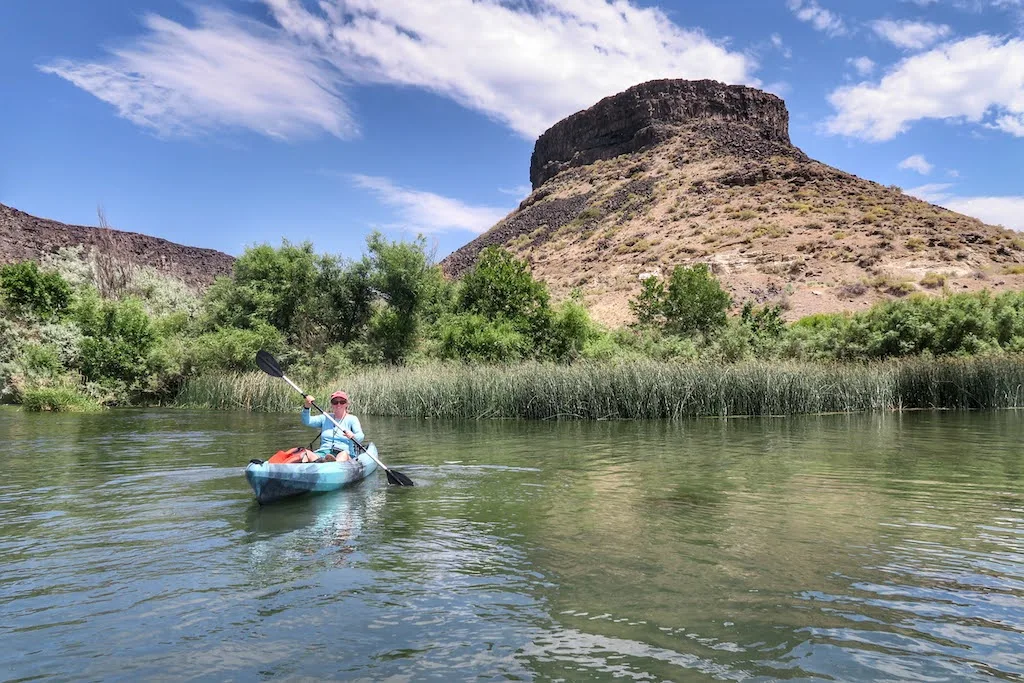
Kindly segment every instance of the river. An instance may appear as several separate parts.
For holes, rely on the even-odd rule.
[[[659,422],[424,421],[361,417],[384,462],[415,480],[414,488],[389,487],[381,473],[346,490],[259,507],[241,473],[246,462],[315,437],[292,415],[169,410],[114,410],[99,415],[33,414],[1,409],[4,477],[0,478],[0,673],[3,680],[254,680],[258,679],[425,680],[960,680],[1024,677],[1024,413],[918,413]]]

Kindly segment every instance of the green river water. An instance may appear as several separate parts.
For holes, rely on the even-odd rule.
[[[652,422],[415,421],[360,416],[383,461],[416,480],[416,488],[389,488],[382,474],[339,492],[259,507],[241,473],[246,461],[313,438],[298,416],[122,409],[98,415],[34,415],[0,409],[3,472],[0,487],[0,680],[672,680],[1024,680],[1024,412],[932,413]]]

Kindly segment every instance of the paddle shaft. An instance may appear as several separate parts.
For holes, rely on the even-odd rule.
[[[362,451],[368,455],[386,472],[391,473],[390,469],[358,442],[354,438],[350,440],[359,447]],[[311,402],[312,406],[316,408],[340,430],[345,429],[334,418],[334,417],[325,411],[315,402]],[[285,380],[290,386],[305,397],[307,394],[286,376],[282,372],[281,378]]]

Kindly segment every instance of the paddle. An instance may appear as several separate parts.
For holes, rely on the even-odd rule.
[[[275,358],[264,349],[257,352],[256,361],[259,368],[270,376],[284,379],[294,389],[305,397],[306,393],[284,374]],[[390,469],[360,443],[354,439],[351,439],[361,450],[372,458],[386,473],[388,482],[395,485],[404,486],[413,486],[414,482],[404,474]],[[339,423],[314,402],[311,404],[316,408],[339,429],[343,429]]]

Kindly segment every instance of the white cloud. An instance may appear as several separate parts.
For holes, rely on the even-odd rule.
[[[876,66],[874,61],[865,56],[854,58],[848,58],[846,62],[853,66],[860,76],[866,76],[871,74]]]
[[[656,78],[711,78],[731,83],[756,83],[751,74],[755,66],[751,57],[727,49],[698,31],[678,27],[658,8],[641,8],[623,0],[550,0],[528,3],[510,3],[497,0],[433,0],[424,3],[405,0],[323,0],[320,13],[312,13],[297,0],[265,0],[284,29],[301,40],[313,44],[341,71],[356,81],[418,87],[444,96],[506,124],[528,140],[532,139],[562,118],[637,83]]]
[[[786,4],[801,22],[808,22],[817,31],[822,31],[830,36],[842,36],[846,34],[846,25],[840,15],[819,5],[816,0],[786,0]]]
[[[958,196],[947,192],[954,185],[950,183],[932,183],[909,189],[905,193],[963,214],[977,218],[983,222],[1024,232],[1024,196]]]
[[[816,0],[787,0],[787,5],[800,21],[809,22],[816,30],[824,32],[831,36],[844,35],[847,31],[845,24],[840,16],[820,6]]]
[[[356,174],[351,174],[350,180],[359,187],[372,191],[383,203],[396,208],[401,218],[402,227],[425,233],[435,233],[450,230],[466,230],[478,234],[486,231],[508,214],[509,210],[504,208],[468,205],[459,200],[424,191],[405,188],[395,185],[389,178]]]
[[[923,175],[929,174],[934,169],[933,165],[928,162],[923,155],[917,154],[907,157],[898,164],[899,169],[909,170],[913,170]]]
[[[780,51],[784,58],[789,59],[792,57],[792,50],[784,42],[780,34],[774,32],[770,37],[771,43],[774,48]]]
[[[306,49],[258,23],[213,9],[198,9],[198,25],[193,29],[152,14],[143,19],[148,33],[127,47],[111,50],[111,55],[98,61],[59,60],[39,67],[43,72],[55,74],[116,107],[121,116],[137,125],[152,129],[163,135],[187,135],[232,127],[247,128],[270,137],[294,138],[319,129],[342,138],[357,135],[357,127],[339,94],[337,73]]]
[[[1015,230],[1024,231],[1024,196],[981,196],[979,197],[955,197],[945,200],[942,205],[952,210],[975,217],[989,224],[998,225]]]
[[[998,38],[982,34],[938,47],[930,51],[909,57],[895,65],[877,84],[863,83],[838,88],[828,96],[837,113],[825,121],[826,132],[875,141],[888,140],[907,130],[911,123],[923,119],[950,119],[984,124],[1019,137],[1024,131],[1024,40]]]
[[[936,203],[949,197],[948,189],[954,186],[952,183],[930,183],[905,190],[906,194],[913,196],[928,202]]]
[[[950,35],[952,31],[948,25],[905,20],[899,21],[884,19],[872,22],[871,26],[876,34],[894,45],[904,49],[917,50],[926,48],[938,41]]]
[[[165,132],[188,134],[222,126],[242,127],[281,137],[324,130],[344,138],[357,130],[340,93],[340,84],[381,84],[418,88],[442,95],[504,124],[530,140],[562,118],[639,82],[659,78],[710,78],[730,83],[758,84],[753,56],[732,50],[698,30],[679,27],[660,9],[639,7],[626,0],[540,0],[533,2],[498,0],[321,0],[314,10],[299,0],[262,0],[279,26],[273,28],[228,12],[198,10],[196,27],[187,27],[152,15],[145,20],[146,34],[101,61],[63,61],[42,67],[112,104],[130,121]]]
[[[504,194],[512,195],[520,199],[523,199],[527,197],[532,193],[533,189],[530,185],[524,185],[518,185],[511,188],[498,188],[498,191]]]

